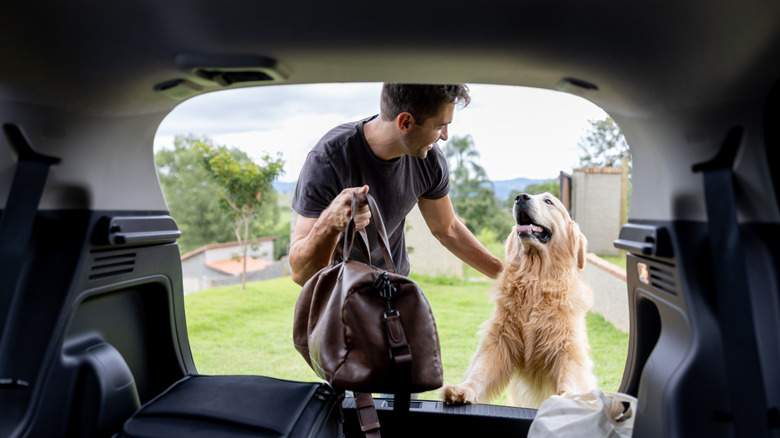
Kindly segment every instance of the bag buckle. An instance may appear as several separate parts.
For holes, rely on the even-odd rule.
[[[391,285],[389,275],[387,271],[383,271],[376,279],[373,285],[376,290],[378,290],[380,296],[385,299],[389,301],[395,298],[397,293],[397,289]]]
[[[389,349],[389,352],[391,360],[396,361],[396,358],[404,358],[411,357],[411,345],[408,344],[392,348]]]

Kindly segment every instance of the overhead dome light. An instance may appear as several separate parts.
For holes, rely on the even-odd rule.
[[[563,78],[557,85],[557,89],[559,90],[585,98],[592,96],[599,88],[594,84],[590,82],[574,78]]]

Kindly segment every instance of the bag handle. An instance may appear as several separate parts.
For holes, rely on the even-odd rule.
[[[606,403],[605,408],[611,421],[620,423],[630,419],[633,414],[633,410],[631,404],[637,400],[631,395],[614,392],[600,394],[604,397],[601,401]],[[573,400],[588,403],[599,401],[593,390],[592,391],[587,393],[574,395],[570,397]],[[627,407],[623,404],[628,404]]]
[[[354,194],[351,202],[352,213],[346,229],[344,233],[343,256],[345,261],[349,258],[353,245],[356,232],[354,219],[355,219],[361,200],[365,200],[368,205],[379,239],[380,248],[382,252],[385,263],[386,270],[392,273],[396,272],[394,263],[390,254],[389,243],[385,226],[377,205],[374,199],[370,194],[364,193]],[[362,229],[360,233],[368,253],[367,258],[369,265],[371,264],[370,251],[366,234]]]

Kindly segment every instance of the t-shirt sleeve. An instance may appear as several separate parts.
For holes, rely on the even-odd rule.
[[[430,189],[423,193],[421,197],[428,199],[439,199],[449,194],[450,188],[450,180],[447,160],[440,148],[435,144],[429,153],[428,159],[432,159],[431,161],[430,172],[433,177],[433,183]]]
[[[308,155],[300,174],[292,200],[292,207],[296,212],[305,217],[319,217],[323,210],[329,206],[332,201],[341,191],[339,187],[339,178],[329,160],[312,150]]]

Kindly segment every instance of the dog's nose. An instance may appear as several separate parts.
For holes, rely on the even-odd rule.
[[[526,201],[532,198],[531,197],[529,194],[523,193],[518,195],[517,195],[515,199],[515,203],[518,203],[522,201]]]

